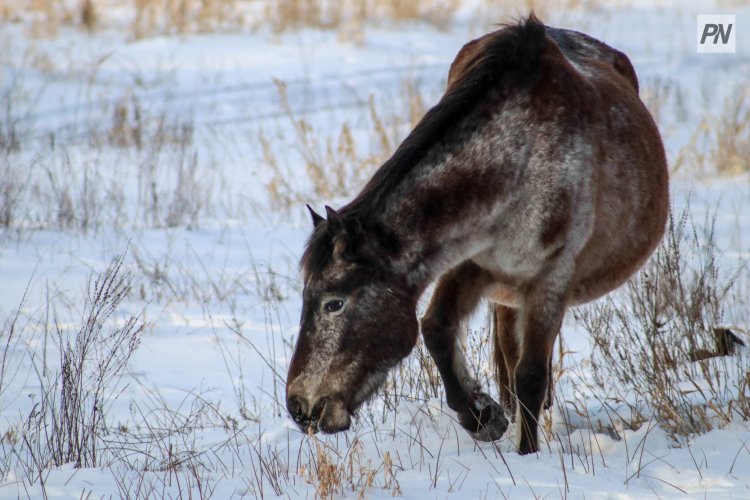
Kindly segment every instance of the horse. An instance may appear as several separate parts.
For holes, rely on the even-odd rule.
[[[286,404],[290,416],[303,432],[334,433],[348,429],[358,408],[375,394],[390,370],[411,353],[420,333],[442,379],[447,404],[456,414],[458,422],[478,441],[500,440],[510,424],[505,412],[515,419],[519,454],[538,452],[538,417],[552,390],[550,368],[554,344],[567,308],[599,297],[621,285],[645,262],[663,236],[669,206],[668,169],[658,128],[639,97],[637,76],[627,55],[587,35],[545,25],[533,14],[464,45],[449,69],[446,91],[352,201],[337,211],[327,205],[325,217],[309,208],[314,228],[299,262],[304,281],[299,333],[288,370]],[[462,323],[485,297],[493,305],[493,357],[502,405],[489,396],[470,374],[462,347]],[[419,322],[416,310],[421,295],[436,281],[430,304]]]

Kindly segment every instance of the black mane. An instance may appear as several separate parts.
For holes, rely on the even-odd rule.
[[[514,25],[507,25],[493,36],[481,51],[473,56],[465,65],[465,69],[458,79],[446,92],[437,105],[430,109],[387,161],[380,167],[358,195],[338,212],[348,223],[365,224],[377,213],[383,197],[394,189],[420,161],[436,142],[440,141],[448,130],[462,118],[472,111],[489,89],[494,88],[502,78],[511,75],[525,75],[532,71],[545,45],[545,25],[532,14]],[[306,276],[325,267],[331,256],[332,237],[325,223],[319,223],[312,233],[301,260],[301,266]]]

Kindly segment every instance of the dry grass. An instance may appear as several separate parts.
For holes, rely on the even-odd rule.
[[[240,14],[240,3],[236,0],[132,0],[135,13],[131,26],[132,35],[137,39],[156,34],[208,32],[240,28],[243,18]]]
[[[352,37],[359,40],[364,24],[388,21],[416,21],[427,22],[439,28],[445,29],[448,25],[460,4],[460,0],[418,0],[407,2],[396,0],[346,0],[339,2],[324,0],[279,0],[275,2],[266,4],[263,21],[268,23],[273,31],[278,33],[308,27],[331,29],[338,29],[345,38]]]
[[[684,170],[694,175],[703,176],[710,176],[717,172],[722,175],[735,175],[750,171],[750,86],[743,84],[734,89],[725,100],[718,115],[706,114],[695,129],[688,144],[681,149],[673,165],[673,171]]]
[[[28,22],[29,34],[35,37],[53,37],[63,28],[70,28],[92,31],[122,26],[124,14],[130,19],[127,25],[131,34],[135,38],[166,34],[208,32],[240,28],[246,16],[242,15],[241,3],[237,0],[78,0],[62,2],[54,0],[1,0],[0,5],[0,19],[13,22]]]
[[[359,123],[343,122],[337,131],[322,133],[306,118],[297,114],[290,104],[284,82],[276,81],[282,107],[295,135],[294,147],[304,166],[304,182],[299,185],[299,164],[290,164],[278,154],[288,152],[272,143],[264,132],[258,138],[262,152],[262,162],[271,173],[271,178],[266,185],[272,210],[286,210],[314,200],[326,200],[353,195],[382,163],[390,156],[406,133],[421,119],[426,109],[418,84],[408,79],[403,82],[399,100],[408,110],[406,116],[393,107],[372,97],[360,103],[363,115],[359,117]],[[354,127],[370,131],[366,146],[355,140]]]
[[[118,308],[130,291],[131,276],[122,269],[124,256],[120,255],[100,276],[90,279],[88,293],[78,330],[73,332],[56,317],[47,317],[50,310],[54,312],[56,308],[48,303],[44,315],[32,328],[34,332],[21,332],[36,376],[34,405],[18,425],[10,428],[17,438],[0,443],[0,470],[14,469],[24,472],[26,477],[42,479],[46,467],[72,463],[77,467],[100,466],[108,427],[106,416],[111,406],[124,388],[122,377],[130,358],[138,347],[145,326],[139,315],[126,318],[119,326],[109,326]],[[17,373],[21,368],[12,364],[24,364],[25,356],[13,356],[8,360],[2,360],[0,384],[8,373]],[[41,352],[30,347],[37,343],[33,336],[43,335],[44,348]],[[49,337],[50,355],[48,360],[47,346]]]
[[[232,218],[228,204],[238,202],[236,197],[227,199],[222,171],[215,168],[212,152],[194,139],[194,119],[184,113],[156,109],[151,103],[141,101],[132,88],[126,88],[119,98],[91,102],[98,115],[79,118],[48,133],[37,131],[36,126],[44,127],[43,120],[33,118],[34,105],[13,85],[0,94],[0,194],[0,228],[54,228],[87,232],[104,226],[123,227],[133,223],[164,227],[195,224],[199,218],[219,213]],[[105,162],[108,168],[99,168]]]
[[[678,81],[670,78],[656,77],[657,78],[642,79],[641,84],[640,97],[648,109],[664,137],[670,134],[671,119],[683,122],[687,119],[688,113],[686,102],[685,89]]]
[[[727,98],[716,128],[714,132],[714,137],[716,141],[716,146],[712,153],[711,162],[721,174],[732,175],[750,171],[750,86],[746,86],[737,90],[731,97]]]
[[[686,209],[679,217],[670,219],[664,241],[645,268],[628,283],[619,300],[612,296],[577,311],[577,317],[594,340],[592,364],[593,374],[606,408],[624,405],[629,410],[620,416],[632,429],[653,418],[675,439],[711,430],[737,420],[750,420],[750,374],[746,369],[748,361],[746,350],[732,350],[727,357],[718,351],[714,328],[722,325],[727,309],[736,306],[729,298],[736,280],[743,269],[732,275],[718,269],[718,251],[715,244],[713,220],[697,224]],[[740,330],[734,330],[741,338],[746,336]]]
[[[125,377],[129,360],[138,348],[145,328],[141,315],[119,317],[119,309],[131,292],[131,274],[124,270],[124,255],[119,255],[100,276],[91,278],[80,321],[61,321],[59,315],[77,301],[62,291],[47,292],[47,302],[27,318],[26,298],[22,299],[18,312],[4,324],[0,336],[3,349],[0,359],[0,388],[3,406],[29,397],[30,404],[20,406],[19,415],[6,421],[0,437],[0,483],[14,477],[13,483],[27,495],[48,497],[46,482],[50,471],[65,464],[79,467],[99,467],[110,472],[122,498],[176,497],[209,498],[213,492],[218,478],[230,476],[230,468],[217,457],[221,452],[244,461],[247,457],[246,449],[240,447],[238,423],[201,391],[186,391],[183,399],[176,404],[168,402],[158,389],[143,385],[138,377]],[[139,397],[130,401],[130,418],[115,422],[111,410],[124,395],[127,386],[136,383],[141,390]],[[207,445],[198,439],[205,430],[222,433],[225,440]]]
[[[406,2],[399,0],[257,0],[250,1],[232,0],[73,0],[62,2],[54,0],[0,0],[0,21],[28,22],[28,34],[41,38],[54,37],[62,28],[72,28],[90,32],[101,29],[126,28],[131,36],[136,39],[153,36],[176,34],[268,29],[276,34],[306,28],[335,29],[346,40],[361,41],[368,26],[408,22],[426,23],[442,30],[449,29],[464,1],[460,0],[414,0]],[[485,26],[488,19],[499,21],[533,10],[543,17],[554,12],[596,6],[600,0],[514,0],[502,2],[483,0],[474,4],[474,21]]]

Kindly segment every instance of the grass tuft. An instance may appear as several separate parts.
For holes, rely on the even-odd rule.
[[[738,420],[750,420],[749,374],[745,368],[750,360],[747,349],[723,347],[716,334],[723,322],[728,301],[740,272],[728,275],[719,269],[713,219],[697,223],[687,208],[677,216],[671,215],[664,240],[644,269],[628,282],[623,292],[577,310],[577,317],[594,341],[592,364],[594,378],[607,406],[614,407],[624,404],[627,410],[626,424],[637,429],[642,423],[655,418],[659,425],[675,439],[706,432]],[[744,332],[734,329],[739,338],[747,338]]]

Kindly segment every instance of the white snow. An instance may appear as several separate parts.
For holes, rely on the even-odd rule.
[[[513,446],[514,427],[497,444],[476,443],[458,424],[442,398],[417,387],[404,397],[422,367],[416,351],[400,369],[403,375],[366,407],[348,433],[310,438],[300,434],[284,410],[284,381],[301,310],[301,286],[297,263],[310,228],[304,201],[319,207],[344,201],[341,195],[300,200],[288,208],[272,210],[267,185],[273,177],[259,137],[262,132],[294,189],[312,194],[301,147],[274,81],[284,82],[295,120],[305,119],[325,152],[325,137],[337,138],[345,121],[363,152],[379,147],[369,111],[371,101],[401,136],[408,130],[403,81],[412,81],[427,105],[439,98],[450,62],[464,42],[503,19],[468,19],[475,2],[467,0],[447,32],[421,23],[368,26],[361,42],[343,40],[335,30],[304,29],[279,35],[263,31],[162,36],[133,41],[116,29],[89,34],[63,27],[54,38],[31,38],[22,22],[0,24],[0,89],[12,105],[21,147],[7,155],[2,167],[18,176],[0,206],[18,192],[15,225],[0,232],[0,316],[6,378],[0,380],[0,497],[311,497],[325,493],[316,477],[327,463],[341,484],[331,496],[501,498],[750,498],[750,423],[739,420],[677,443],[652,420],[633,431],[614,424],[620,439],[598,429],[613,423],[591,386],[591,340],[569,312],[561,331],[566,355],[547,437],[538,455],[518,456]],[[715,128],[724,103],[750,80],[750,7],[739,2],[625,1],[585,3],[575,10],[546,9],[546,23],[586,32],[627,53],[637,69],[645,99],[659,87],[665,92],[657,118],[672,165],[702,123]],[[133,276],[131,292],[104,327],[106,331],[141,313],[147,327],[122,379],[112,384],[97,467],[45,464],[23,467],[12,450],[21,448],[19,428],[41,398],[40,369],[45,365],[53,378],[59,360],[55,329],[74,334],[80,327],[89,280],[124,252],[124,266]],[[724,320],[746,330],[750,324],[748,264],[750,247],[750,175],[722,176],[685,167],[672,175],[672,198],[677,211],[688,204],[698,223],[715,214],[721,272],[742,270]],[[737,54],[730,55],[695,54],[695,14],[722,11],[737,15]],[[118,105],[127,109],[126,126],[139,129],[144,146],[114,144],[111,137]],[[485,380],[490,376],[485,343],[483,359],[469,359]],[[475,343],[486,322],[481,312],[469,324]],[[68,223],[57,220],[66,202],[65,193],[75,213]],[[9,326],[18,313],[15,337],[9,337]],[[750,361],[746,347],[738,360]],[[48,193],[62,195],[50,203]]]

